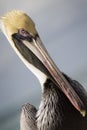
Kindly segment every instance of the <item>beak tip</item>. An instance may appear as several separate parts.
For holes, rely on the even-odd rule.
[[[87,113],[86,112],[85,110],[81,110],[80,112],[83,117],[85,117]]]

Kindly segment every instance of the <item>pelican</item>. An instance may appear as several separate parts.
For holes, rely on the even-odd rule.
[[[2,31],[5,35],[9,42],[12,47],[24,63],[35,75],[39,80],[41,85],[42,93],[42,95],[40,105],[38,110],[33,106],[29,104],[26,104],[22,107],[20,119],[20,129],[23,130],[87,130],[87,114],[86,116],[87,108],[87,93],[81,84],[77,81],[72,79],[65,74],[61,72],[57,66],[55,64],[49,55],[41,40],[37,31],[35,27],[35,23],[32,20],[27,14],[22,11],[17,10],[13,10],[1,17],[0,22],[0,27]]]

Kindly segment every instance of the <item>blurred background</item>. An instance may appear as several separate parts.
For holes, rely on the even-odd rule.
[[[64,72],[70,76],[71,77],[77,80],[87,89],[87,0],[35,0],[37,1],[32,0],[28,0],[24,1],[20,0],[0,0],[0,16],[1,16],[5,13],[13,9],[23,10],[24,11],[33,19],[36,24],[36,26],[42,40],[51,56],[56,63],[60,70]],[[19,124],[19,122],[21,107],[24,103],[28,102],[34,105],[38,108],[38,106],[40,102],[41,90],[40,85],[37,79],[36,78],[26,67],[15,53],[8,42],[4,35],[0,32],[0,130],[18,130],[20,129]]]

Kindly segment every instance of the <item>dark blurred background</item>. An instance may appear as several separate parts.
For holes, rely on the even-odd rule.
[[[35,0],[37,1],[32,0],[28,0],[24,1],[20,0],[0,0],[0,16],[1,16],[5,13],[13,9],[23,10],[24,11],[29,15],[30,15],[36,24],[36,26],[42,40],[51,56],[56,63],[60,70],[66,73],[71,77],[77,80],[87,89],[87,0],[41,0]],[[15,53],[8,42],[4,35],[0,31],[0,130],[19,130],[19,122],[21,107],[24,103],[28,102],[34,105],[38,108],[38,106],[40,102],[41,90],[40,85],[38,81],[35,76],[31,73],[21,61]]]

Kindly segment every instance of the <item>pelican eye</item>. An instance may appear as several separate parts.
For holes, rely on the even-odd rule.
[[[32,42],[33,38],[33,36],[27,31],[21,28],[22,29],[18,29],[18,33],[17,33],[20,39],[25,40],[29,40],[27,41]]]

